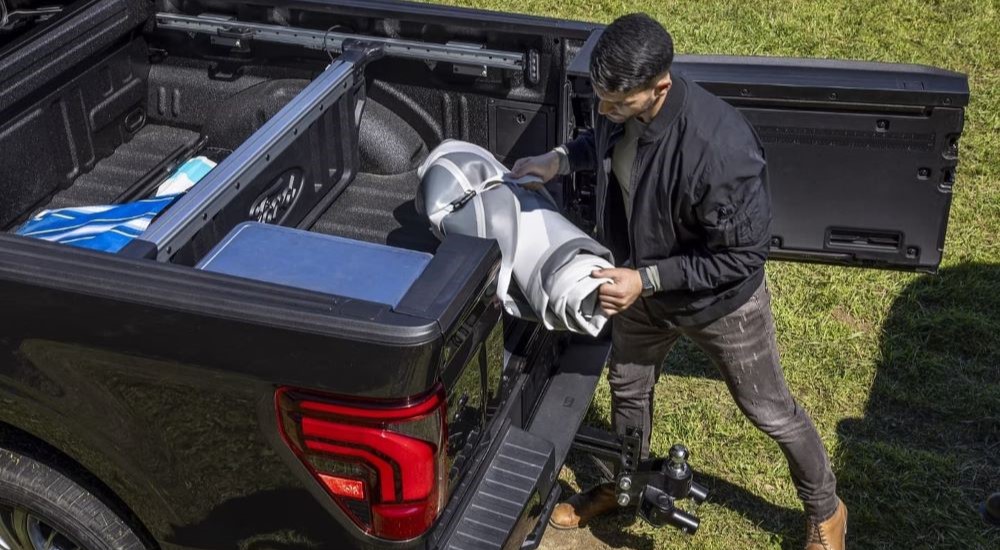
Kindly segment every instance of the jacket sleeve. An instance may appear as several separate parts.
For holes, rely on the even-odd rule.
[[[766,183],[765,161],[760,150],[755,148],[748,153],[730,154],[711,162],[693,187],[691,197],[694,212],[704,236],[703,242],[680,255],[670,257],[656,263],[662,291],[699,291],[713,289],[746,278],[764,265],[769,250],[771,213],[769,192]]]
[[[568,158],[570,171],[593,170],[597,169],[596,155],[597,157],[596,144],[594,137],[594,130],[591,128],[582,133],[575,139],[562,145],[566,151]]]

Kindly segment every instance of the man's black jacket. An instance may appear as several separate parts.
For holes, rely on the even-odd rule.
[[[622,194],[611,170],[612,149],[623,133],[623,126],[597,115],[594,128],[566,145],[571,170],[595,170],[597,175],[596,206],[597,238],[610,248],[620,263],[629,258],[631,267],[657,266],[661,283],[659,291],[645,301],[653,317],[686,326],[706,323],[732,312],[746,302],[763,279],[764,264],[769,248],[771,211],[763,149],[752,127],[736,109],[689,80],[675,74],[664,105],[639,138],[630,184],[631,219],[626,223]]]

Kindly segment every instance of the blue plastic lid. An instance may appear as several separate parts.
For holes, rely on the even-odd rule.
[[[423,271],[432,258],[431,254],[284,227],[252,222],[245,222],[237,226],[197,264],[195,268],[261,281],[394,306],[399,302]]]

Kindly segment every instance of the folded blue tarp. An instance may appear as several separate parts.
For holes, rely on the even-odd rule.
[[[142,234],[156,215],[172,203],[179,195],[168,196],[117,205],[112,205],[66,208],[42,212],[19,229],[17,234],[75,246],[113,253],[117,252],[132,240]]]

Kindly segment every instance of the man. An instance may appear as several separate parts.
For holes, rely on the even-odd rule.
[[[646,457],[653,413],[652,396],[660,365],[680,335],[691,339],[718,367],[739,408],[753,424],[777,442],[788,461],[793,481],[807,513],[807,550],[839,550],[845,547],[847,510],[836,494],[836,482],[827,454],[812,421],[789,394],[780,364],[764,268],[770,240],[770,207],[763,150],[753,130],[738,111],[689,80],[670,71],[674,48],[668,31],[644,13],[623,16],[606,28],[591,54],[590,73],[601,114],[593,130],[547,154],[518,160],[513,169],[513,176],[536,175],[545,180],[577,170],[596,170],[596,235],[625,266],[592,273],[615,281],[600,288],[600,305],[612,319],[612,353],[610,371],[613,425],[622,434],[627,426],[639,426],[646,439],[641,450]],[[557,528],[574,528],[617,507],[612,486],[606,483],[557,505],[550,522]]]

